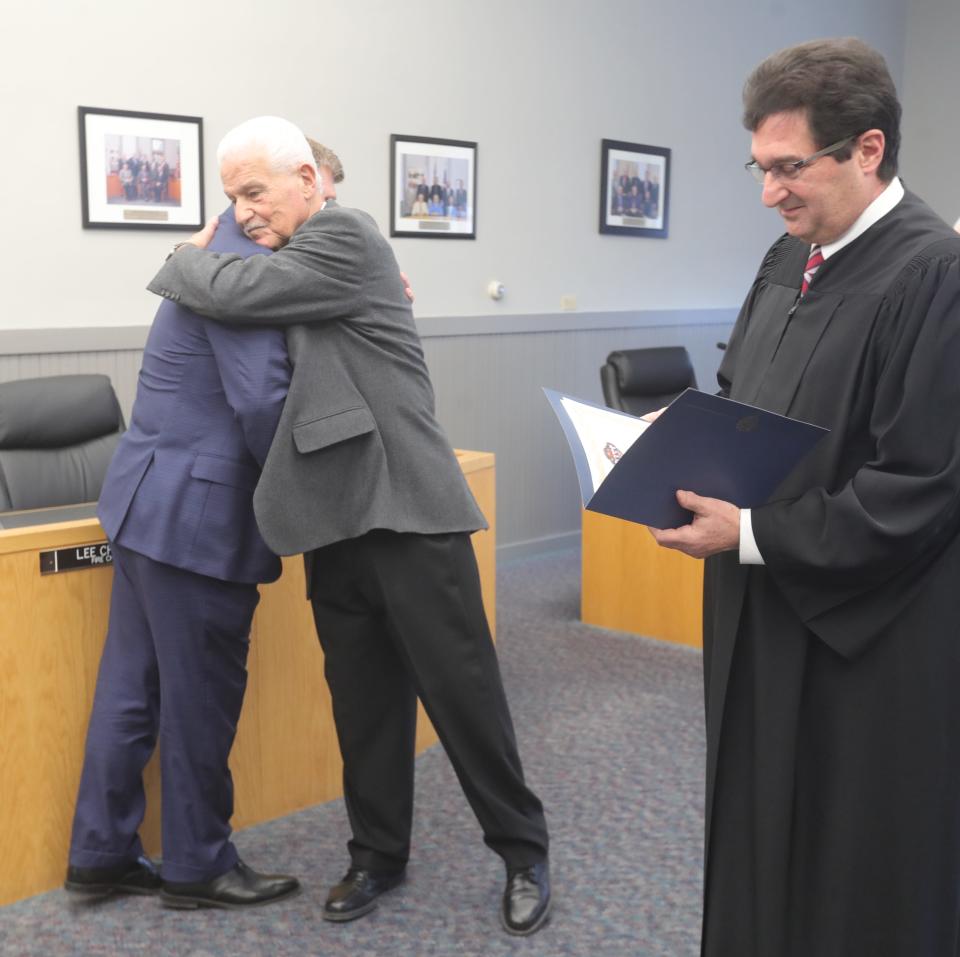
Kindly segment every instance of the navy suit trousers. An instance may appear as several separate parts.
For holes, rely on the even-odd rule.
[[[243,700],[250,625],[259,597],[257,585],[229,583],[166,565],[114,544],[114,575],[108,633],[100,665],[73,828],[69,863],[82,867],[108,867],[136,859],[143,852],[138,832],[146,806],[141,774],[157,743],[160,749],[162,804],[163,879],[180,882],[209,880],[231,869],[239,858],[230,840],[233,791],[228,761]]]

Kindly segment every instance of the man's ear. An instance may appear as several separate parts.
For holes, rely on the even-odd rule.
[[[861,169],[864,173],[875,173],[883,159],[885,148],[885,135],[880,129],[871,129],[860,135],[858,147],[859,151],[858,156]]]
[[[313,166],[305,163],[299,167],[298,173],[301,179],[303,196],[307,199],[310,199],[316,191],[317,187],[317,176],[316,171]]]

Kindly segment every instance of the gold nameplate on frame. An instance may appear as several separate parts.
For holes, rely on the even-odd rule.
[[[167,210],[132,209],[127,208],[123,210],[123,218],[127,221],[156,221],[165,222],[169,220],[169,214]]]

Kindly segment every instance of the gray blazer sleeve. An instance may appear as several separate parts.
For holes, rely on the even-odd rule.
[[[363,310],[363,264],[366,253],[366,239],[360,221],[339,208],[318,212],[296,232],[287,245],[271,256],[252,256],[246,259],[234,254],[209,252],[187,245],[171,256],[148,286],[149,290],[205,316],[230,323],[286,326],[351,317]]]

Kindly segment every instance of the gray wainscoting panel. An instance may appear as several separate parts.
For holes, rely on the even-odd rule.
[[[125,419],[129,421],[129,415],[135,395],[138,374],[142,358],[142,349],[125,349],[73,352],[49,352],[14,355],[0,355],[0,382],[18,379],[82,373],[101,373],[109,377],[118,396]]]
[[[424,348],[437,396],[438,416],[454,446],[492,451],[497,455],[497,511],[498,543],[502,553],[522,553],[570,544],[580,529],[580,500],[574,469],[561,429],[540,388],[545,386],[602,404],[599,370],[609,352],[620,349],[684,344],[690,352],[701,389],[716,391],[715,377],[721,354],[715,343],[726,338],[731,326],[713,324],[524,334],[424,338]]]
[[[579,534],[579,496],[572,462],[560,429],[540,389],[544,386],[602,403],[599,369],[610,350],[681,344],[689,349],[701,389],[715,391],[715,372],[721,356],[715,343],[727,337],[734,313],[715,310],[705,323],[703,313],[675,313],[672,325],[634,324],[632,314],[619,313],[619,320],[602,321],[596,317],[584,317],[584,328],[574,328],[570,317],[516,323],[519,333],[500,322],[485,325],[478,316],[468,325],[457,319],[424,322],[424,350],[436,390],[438,416],[453,446],[494,452],[497,457],[497,520],[499,544],[503,553],[526,553],[571,544]],[[110,376],[127,420],[134,400],[142,350],[134,346],[145,338],[145,329],[94,329],[69,332],[66,341],[53,329],[26,341],[18,336],[20,347],[37,351],[17,352],[9,338],[0,344],[0,381],[31,377],[82,372],[99,372]],[[615,321],[624,321],[624,328],[608,328]]]

